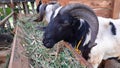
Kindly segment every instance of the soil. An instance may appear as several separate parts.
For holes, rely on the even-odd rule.
[[[7,68],[7,65],[9,61],[10,52],[11,44],[13,40],[13,35],[12,35],[9,33],[3,33],[5,34],[0,34],[0,68]]]

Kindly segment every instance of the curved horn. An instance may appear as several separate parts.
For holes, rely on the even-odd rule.
[[[47,4],[42,4],[40,8],[39,6],[39,14],[40,12],[39,20],[42,21],[44,17]]]
[[[91,8],[89,8],[89,7],[82,4],[76,3],[72,4],[69,4],[61,9],[60,12],[60,14],[64,14],[69,12],[72,16],[78,18],[78,19],[82,19],[86,20],[90,27],[91,31],[91,40],[89,46],[90,47],[92,47],[91,44],[92,46],[95,41],[98,31],[99,25],[97,17]]]
[[[39,12],[39,8],[42,3],[41,0],[40,0],[38,6],[37,4],[37,9],[36,10],[38,14]]]

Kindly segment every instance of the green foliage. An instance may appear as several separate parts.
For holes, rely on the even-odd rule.
[[[5,8],[6,12],[6,15],[9,15],[11,13],[11,9],[9,8]],[[4,15],[4,13],[3,8],[0,8],[0,12]]]
[[[11,8],[5,8],[6,10],[6,15],[9,15],[11,12]]]
[[[0,26],[0,34],[7,33],[9,33],[14,29],[10,28],[1,28]]]
[[[6,16],[4,13],[3,8],[0,8],[0,20],[4,19],[5,17],[11,13],[11,9],[9,8],[5,8],[6,12]]]
[[[33,20],[31,23],[29,19],[26,18],[28,17],[24,18],[23,18],[19,24],[20,27],[24,29],[22,29],[23,31],[24,34],[25,32],[25,36],[23,37],[24,39],[22,43],[22,45],[24,45],[27,51],[27,55],[29,58],[31,62],[30,62],[33,68],[86,68],[82,66],[81,66],[79,62],[76,60],[71,52],[61,44],[58,43],[56,46],[50,49],[45,48],[42,43],[42,37],[44,32],[39,30],[35,30],[37,29],[35,27],[39,25],[42,26],[43,24],[42,22],[38,23],[33,22]],[[57,52],[58,45],[62,46],[60,48],[60,52]],[[33,19],[32,17],[31,19]],[[22,22],[24,23],[21,23]]]

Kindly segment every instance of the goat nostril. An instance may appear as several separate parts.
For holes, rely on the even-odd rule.
[[[53,46],[52,47],[51,43],[46,43],[44,46],[47,48],[52,48]]]
[[[51,39],[47,40],[49,39],[43,39],[43,45],[47,48],[52,48],[54,46],[55,42]]]
[[[50,43],[46,43],[46,46],[50,46]]]

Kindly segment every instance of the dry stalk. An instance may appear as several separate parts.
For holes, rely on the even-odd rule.
[[[87,67],[88,68],[93,68],[91,64],[86,61],[79,53],[75,51],[73,47],[68,43],[63,41],[64,46],[67,48],[72,52],[76,59],[77,60],[83,65]]]

